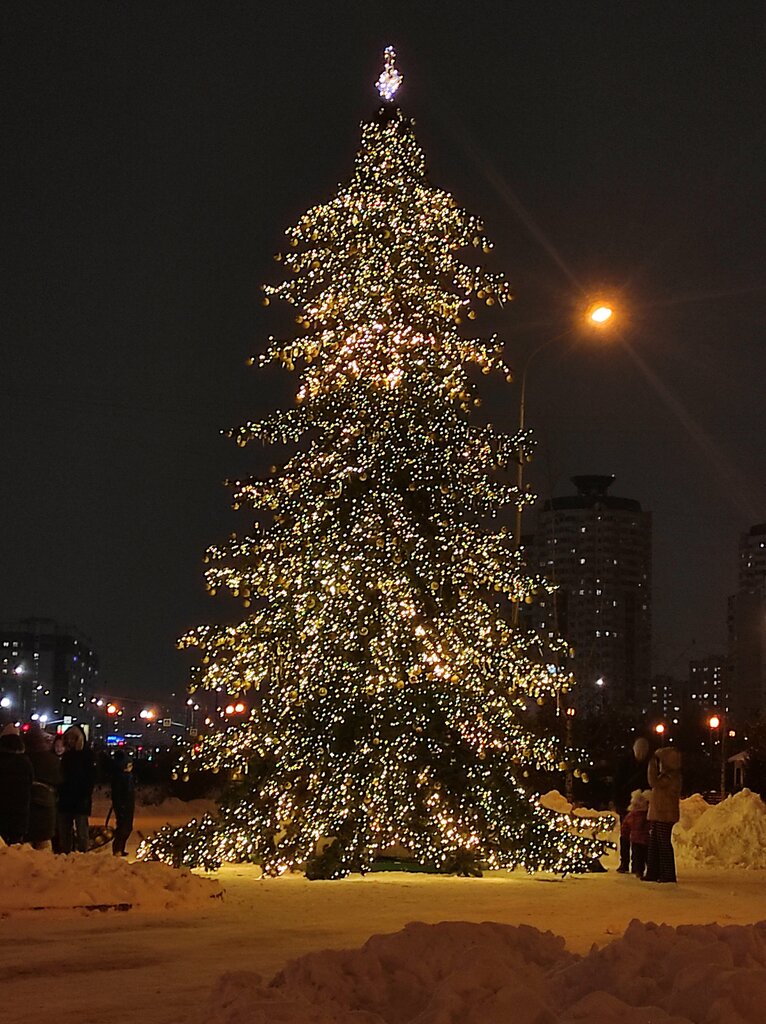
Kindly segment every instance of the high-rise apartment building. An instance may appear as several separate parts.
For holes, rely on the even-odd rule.
[[[737,722],[744,727],[760,715],[766,714],[766,522],[754,526],[740,538],[738,591],[728,599],[728,626],[729,658],[731,670],[731,713]]]
[[[609,495],[614,476],[589,475],[572,477],[577,494],[547,500],[538,514],[536,529],[530,552],[536,569],[559,587],[556,594],[543,600],[534,613],[539,628],[564,636],[574,648],[574,669],[578,684],[574,699],[584,712],[612,707],[640,708],[649,703],[651,663],[651,513],[644,511],[637,500]]]
[[[51,619],[31,618],[0,626],[0,703],[18,720],[28,719],[33,714],[43,716],[49,721],[62,721],[67,718],[78,718],[95,688],[98,671],[98,660],[86,638],[68,627],[61,628]]]
[[[690,661],[687,702],[689,707],[694,707],[707,711],[729,712],[729,682],[728,663],[725,657],[717,655],[711,655],[704,658]]]
[[[667,674],[659,674],[652,677],[649,704],[655,714],[672,721],[677,721],[688,702],[688,682]]]

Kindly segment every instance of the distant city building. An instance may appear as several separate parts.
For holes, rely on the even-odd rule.
[[[766,522],[755,526],[740,537],[739,564],[739,589],[761,588],[766,578]]]
[[[98,660],[87,638],[68,627],[60,627],[51,619],[30,618],[13,623],[0,625],[0,703],[19,721],[37,715],[50,722],[78,719],[95,687],[98,673]]]
[[[729,712],[729,669],[727,657],[719,655],[711,655],[705,658],[693,660],[689,662],[688,703],[690,708],[696,707],[704,710],[724,712]]]
[[[679,718],[686,704],[688,684],[684,681],[666,674],[661,674],[653,677],[651,683],[650,704],[654,712],[672,721]]]
[[[733,717],[743,726],[766,712],[766,522],[754,526],[740,538],[738,591],[728,599],[728,639],[731,670],[731,708]]]
[[[578,684],[574,699],[584,711],[623,706],[636,709],[650,702],[651,642],[651,595],[652,519],[637,500],[608,495],[614,476],[586,475],[571,478],[578,493],[546,501],[538,515],[530,552],[535,568],[559,587],[556,594],[540,603],[532,613],[539,629],[564,636],[574,648],[574,668]]]

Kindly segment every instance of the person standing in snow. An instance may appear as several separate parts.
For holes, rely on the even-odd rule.
[[[25,753],[24,743],[17,731],[6,728],[0,736],[0,837],[8,845],[22,843],[26,838],[29,827],[30,805],[33,775],[31,763]]]
[[[636,790],[645,790],[649,787],[648,776],[648,767],[650,755],[650,746],[647,738],[639,737],[634,742],[631,749],[623,757],[617,766],[614,777],[613,794],[613,806],[619,816],[621,827],[627,814],[632,794]],[[617,869],[618,873],[628,873],[630,869],[630,837],[623,837],[621,832],[620,845],[620,863]]]
[[[632,795],[627,814],[623,820],[621,828],[621,840],[626,837],[630,843],[631,859],[631,871],[639,878],[643,878],[647,860],[649,833],[649,827],[647,819],[650,791],[635,790]]]
[[[82,730],[77,725],[71,725],[64,734],[64,752],[61,759],[62,780],[59,789],[58,812],[58,845],[61,853],[68,854],[75,848],[80,852],[87,852],[89,840],[88,819],[91,812],[92,796],[95,780],[95,768],[92,755]]]
[[[114,753],[111,766],[111,796],[116,825],[113,838],[112,849],[113,855],[127,857],[126,844],[133,828],[135,801],[135,777],[133,773],[133,764],[124,748],[117,748]]]
[[[52,750],[53,738],[43,731],[36,722],[31,724],[25,738],[26,753],[32,765],[33,777],[28,840],[35,849],[51,849],[52,842],[56,829],[57,803],[57,789],[61,782],[61,767],[59,758]]]
[[[648,777],[651,790],[647,818],[649,822],[649,840],[645,881],[676,882],[675,862],[671,836],[673,827],[680,817],[681,773],[681,754],[675,747],[663,747],[656,751],[649,764]]]

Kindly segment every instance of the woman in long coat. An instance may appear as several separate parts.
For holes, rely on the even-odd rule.
[[[676,882],[675,860],[671,837],[673,826],[680,818],[681,772],[681,753],[674,747],[659,748],[650,760],[648,770],[648,779],[651,790],[647,819],[649,823],[649,840],[645,881],[666,882]]]

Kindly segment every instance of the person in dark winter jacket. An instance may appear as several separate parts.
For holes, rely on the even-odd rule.
[[[111,767],[111,796],[115,819],[115,828],[112,846],[113,855],[127,857],[126,844],[133,828],[135,801],[135,778],[133,772],[133,764],[125,748],[117,748],[113,755]]]
[[[622,758],[615,771],[613,791],[613,805],[619,816],[621,825],[627,815],[632,793],[637,789],[646,790],[649,786],[647,775],[650,753],[650,744],[644,737],[639,737],[634,742],[630,751]],[[617,869],[618,873],[627,873],[630,869],[630,840],[620,836],[620,864]]]
[[[32,766],[25,752],[23,741],[17,732],[7,731],[0,738],[0,837],[9,845],[25,842],[29,827],[30,806],[33,776]]]
[[[58,840],[60,853],[68,854],[74,849],[81,852],[87,852],[89,842],[88,819],[91,812],[92,796],[95,779],[95,768],[92,755],[82,730],[74,724],[64,734],[64,752],[61,758],[62,779],[58,793]]]
[[[647,819],[650,791],[635,790],[632,796],[627,815],[623,820],[621,828],[621,839],[626,838],[630,841],[631,857],[631,871],[639,878],[643,878],[647,860],[647,854],[649,838],[649,825]]]
[[[35,849],[50,849],[56,829],[57,805],[57,790],[62,780],[60,760],[52,749],[53,738],[43,731],[36,723],[32,724],[25,737],[26,752],[32,765],[33,777],[28,840]]]

